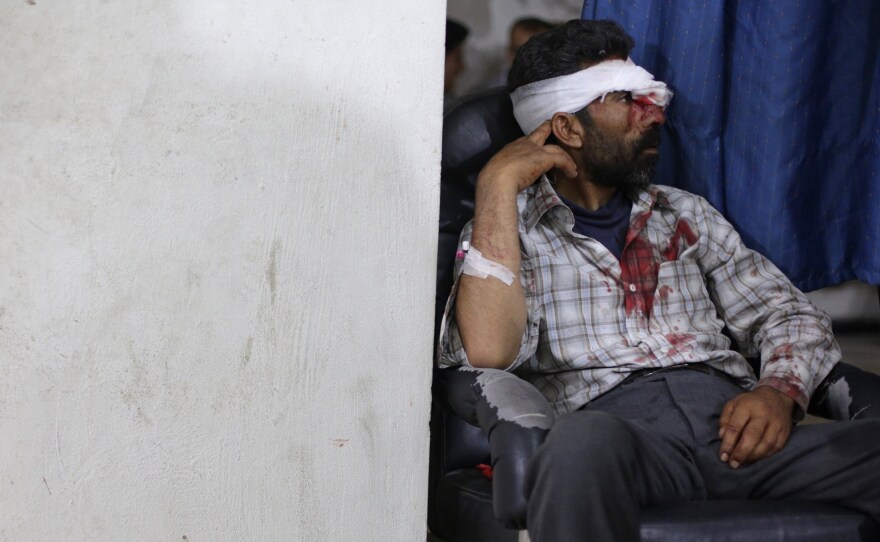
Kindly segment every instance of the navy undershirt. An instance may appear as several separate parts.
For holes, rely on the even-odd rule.
[[[561,196],[562,201],[571,209],[575,219],[574,232],[594,239],[602,243],[619,261],[624,247],[629,226],[629,222],[632,205],[632,201],[625,196],[622,191],[618,190],[607,203],[595,211],[591,211],[577,205]]]

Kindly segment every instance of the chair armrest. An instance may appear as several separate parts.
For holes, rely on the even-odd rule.
[[[810,414],[825,418],[837,420],[846,420],[868,418],[880,418],[880,375],[863,370],[843,362],[839,362],[817,388],[813,395],[808,410]]]
[[[525,476],[528,462],[542,443],[555,418],[555,414],[547,401],[535,387],[511,373],[499,370],[462,367],[440,372],[442,383],[441,388],[451,410],[468,422],[481,428],[482,432],[488,437],[493,471],[493,505],[496,518],[506,527],[524,530],[526,517]]]

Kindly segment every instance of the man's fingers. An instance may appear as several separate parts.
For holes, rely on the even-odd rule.
[[[761,453],[775,443],[775,434],[771,436],[766,434],[768,425],[765,420],[758,418],[751,418],[749,422],[742,432],[739,440],[736,446],[730,455],[730,459],[729,463],[731,467],[736,468],[752,460],[752,455],[756,453]]]
[[[549,121],[544,123],[527,136],[519,139],[507,145],[488,162],[481,172],[481,177],[488,179],[505,179],[504,182],[515,183],[518,192],[532,184],[542,174],[553,168],[558,168],[568,177],[577,177],[577,166],[569,154],[556,145],[543,145],[551,132]]]
[[[767,455],[773,455],[771,454],[782,450],[786,444],[790,436],[791,430],[791,425],[786,425],[779,432],[776,437],[776,441],[774,444],[774,448],[772,453]]]
[[[744,462],[747,463],[752,463],[771,456],[781,450],[785,443],[785,439],[778,430],[772,428],[768,425],[760,441],[755,447]]]
[[[723,438],[725,433],[725,429],[729,422],[732,414],[735,409],[736,397],[727,402],[723,408],[722,411],[719,422],[719,438]]]
[[[542,147],[553,155],[553,167],[561,169],[566,176],[570,178],[576,177],[577,173],[577,168],[576,164],[569,154],[559,147],[555,145],[547,145]]]
[[[541,124],[534,130],[525,137],[538,145],[544,145],[551,132],[551,128],[550,121],[548,120]]]
[[[728,462],[733,451],[738,444],[743,430],[749,421],[750,414],[748,410],[741,408],[737,409],[734,404],[733,410],[729,415],[726,423],[721,428],[720,433],[723,434],[720,450],[720,457],[723,462]],[[725,406],[725,410],[729,407]]]
[[[751,463],[769,457],[782,450],[787,442],[791,430],[790,425],[783,423],[778,425],[772,422],[768,424],[760,442],[752,451],[746,462]]]

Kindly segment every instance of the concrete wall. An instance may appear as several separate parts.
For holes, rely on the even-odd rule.
[[[858,281],[850,281],[845,283],[806,293],[812,302],[825,312],[837,323],[880,323],[880,296],[878,296],[878,287]]]
[[[0,540],[308,540],[424,540],[429,394],[441,121],[444,3],[400,0],[235,2],[230,0],[63,1],[17,0],[0,4],[0,482]]]

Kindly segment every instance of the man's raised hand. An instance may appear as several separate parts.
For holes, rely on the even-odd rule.
[[[480,173],[477,185],[501,183],[515,187],[517,193],[532,185],[540,175],[554,168],[559,168],[566,176],[574,178],[577,174],[577,167],[574,161],[564,150],[556,145],[544,145],[551,132],[550,121],[545,121],[531,133],[516,140],[506,146],[489,161]]]

